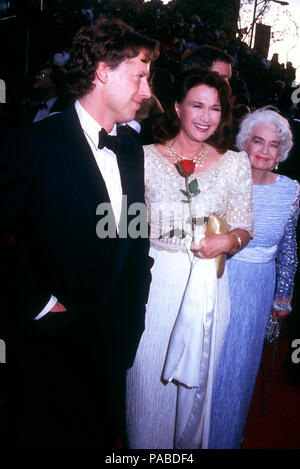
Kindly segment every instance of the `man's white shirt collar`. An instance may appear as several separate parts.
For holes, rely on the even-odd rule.
[[[75,108],[77,113],[83,130],[87,137],[93,144],[93,145],[97,151],[98,149],[99,137],[99,133],[102,127],[83,107],[77,99],[75,103]],[[112,130],[109,134],[115,136],[117,133],[117,127],[115,123]]]

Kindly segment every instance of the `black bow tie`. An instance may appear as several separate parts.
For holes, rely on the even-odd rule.
[[[109,135],[108,134],[107,132],[103,127],[99,133],[99,139],[98,148],[101,149],[105,147],[111,150],[115,153],[117,152],[118,146],[118,137]]]

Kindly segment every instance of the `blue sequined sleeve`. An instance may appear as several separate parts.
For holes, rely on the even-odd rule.
[[[296,273],[298,263],[297,254],[296,230],[299,213],[299,191],[300,187],[297,181],[295,181],[295,195],[291,210],[290,216],[285,227],[284,234],[279,243],[278,248],[276,268],[277,270],[277,285],[275,298],[291,298],[293,290],[295,273]]]

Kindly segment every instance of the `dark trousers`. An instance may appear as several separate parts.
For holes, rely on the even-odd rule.
[[[124,404],[125,370],[121,370],[117,362],[117,355],[113,341],[103,334],[98,325],[96,320],[84,321],[67,310],[62,313],[49,313],[38,321],[33,321],[26,327],[23,346],[21,390],[20,394],[21,406],[18,428],[20,447],[101,448],[114,448],[118,437],[124,432]]]

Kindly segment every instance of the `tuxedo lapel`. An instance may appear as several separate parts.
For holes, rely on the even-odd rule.
[[[89,213],[91,220],[95,227],[97,222],[96,213],[97,206],[101,203],[109,203],[110,201],[105,182],[99,169],[94,156],[84,134],[78,117],[73,105],[62,115],[63,123],[62,127],[63,133],[62,137],[69,149],[65,157],[65,163],[68,171],[77,187],[79,194]]]

